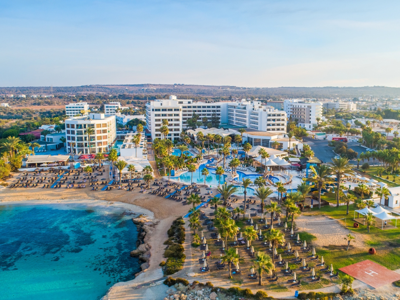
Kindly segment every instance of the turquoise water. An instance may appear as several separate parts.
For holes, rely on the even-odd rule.
[[[204,168],[206,168],[205,164],[202,164],[193,174],[193,180],[191,181],[192,174],[189,172],[184,173],[179,176],[171,177],[171,179],[178,180],[181,182],[189,184],[192,182],[197,183],[204,183],[204,177],[201,173]],[[212,168],[207,168],[210,174],[206,178],[206,184],[209,185],[214,185],[214,186],[218,185],[218,180],[220,184],[224,184],[226,179],[227,175],[217,176],[215,173],[216,169]],[[238,181],[241,181],[245,178],[249,178],[253,183],[256,178],[261,177],[257,174],[253,174],[247,175],[244,173],[238,171],[239,178]],[[274,182],[278,182],[280,180],[276,177],[270,175],[270,179]]]
[[[181,150],[176,148],[174,149],[173,150],[172,155],[177,156],[181,156]],[[188,156],[193,156],[191,152],[187,151],[184,151],[184,155],[185,154]]]
[[[120,152],[120,147],[122,146],[123,142],[123,140],[117,140],[113,146],[112,148],[117,150],[119,156]]]
[[[131,250],[135,249],[138,232],[136,227],[131,220],[133,216],[125,213],[121,208],[117,208],[71,204],[56,204],[54,205],[0,205],[0,284],[1,288],[0,299],[10,300],[15,299],[22,300],[29,299],[52,300],[56,299],[71,300],[97,300],[106,294],[108,290],[114,283],[133,279],[135,273],[140,272],[140,264],[138,258],[131,258],[129,254]]]

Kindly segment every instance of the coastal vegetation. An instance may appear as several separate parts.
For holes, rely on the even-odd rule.
[[[170,275],[175,273],[182,269],[186,257],[184,253],[184,249],[183,244],[185,240],[185,233],[184,222],[182,216],[173,222],[170,229],[168,231],[168,239],[163,243],[168,246],[164,252],[164,257],[167,259],[165,264],[163,266],[163,271],[165,275]]]

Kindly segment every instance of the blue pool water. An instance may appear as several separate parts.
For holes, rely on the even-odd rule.
[[[218,185],[218,180],[221,184],[225,183],[226,175],[222,175],[220,178],[215,174],[216,168],[208,168],[209,174],[206,178],[206,184],[209,185],[214,185],[214,186]],[[192,182],[197,183],[204,183],[204,175],[201,174],[203,169],[207,167],[203,163],[193,174],[193,180]],[[190,172],[186,172],[176,177],[171,177],[171,179],[178,180],[181,182],[189,184],[191,183],[191,175],[192,176]],[[253,182],[257,178],[261,176],[257,174],[247,175],[244,173],[238,171],[239,179],[237,180],[241,181],[245,178],[249,178]],[[270,176],[270,179],[274,182],[279,181],[278,177]]]
[[[123,142],[123,140],[117,140],[113,146],[112,148],[117,150],[119,156],[120,152],[120,147],[122,146]]]
[[[130,251],[136,248],[137,229],[131,220],[132,216],[125,214],[121,208],[94,206],[88,206],[75,204],[56,204],[54,205],[0,205],[0,273],[1,299],[14,300],[36,299],[47,300],[61,299],[66,300],[96,300],[101,298],[114,283],[133,279],[135,273],[140,271],[139,259],[130,257]]]
[[[181,156],[181,150],[179,149],[175,149],[177,148],[173,149],[172,155],[177,156]],[[184,155],[185,154],[188,156],[192,156],[192,153],[188,151],[184,151]]]

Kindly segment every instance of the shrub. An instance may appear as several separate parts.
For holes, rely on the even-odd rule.
[[[254,295],[253,294],[251,290],[251,289],[248,288],[241,291],[242,296],[246,297],[250,297]]]
[[[268,297],[268,294],[266,292],[262,291],[258,291],[255,295],[256,299],[259,299],[260,300]]]
[[[183,265],[184,259],[182,259],[168,258],[168,259],[164,268],[164,274],[166,275],[170,275],[175,273],[183,269]]]
[[[299,293],[298,298],[299,299],[303,300],[307,299],[307,293],[301,292],[303,293]]]
[[[212,283],[210,282],[206,282],[206,286],[212,288],[214,287]]]
[[[167,262],[163,261],[158,265],[162,267],[166,265],[166,263]]]
[[[239,296],[240,294],[240,288],[236,287],[232,287],[228,289],[228,293],[231,295]]]
[[[370,166],[369,165],[368,163],[364,163],[361,168],[363,168],[361,169],[365,171],[368,170]]]
[[[165,176],[165,173],[163,169],[161,169],[159,170],[160,176]]]
[[[177,278],[176,281],[176,283],[180,283],[186,286],[190,285],[189,284],[189,281],[185,279],[181,278]]]
[[[164,282],[164,284],[168,286],[168,287],[173,286],[176,282],[176,280],[174,278],[170,277],[168,277]]]

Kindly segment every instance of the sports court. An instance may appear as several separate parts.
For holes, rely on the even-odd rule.
[[[369,260],[367,260],[339,269],[339,270],[369,285],[375,288],[379,288],[380,287],[391,283],[395,281],[400,280],[400,274],[390,270],[376,263]]]

